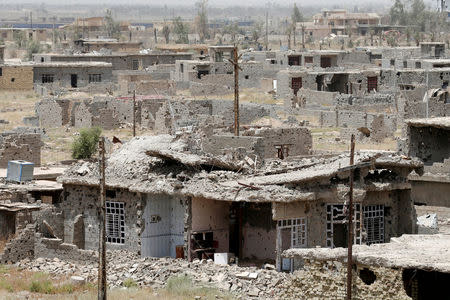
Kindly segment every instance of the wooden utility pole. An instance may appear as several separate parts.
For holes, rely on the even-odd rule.
[[[302,32],[302,48],[305,49],[305,26],[302,22],[301,28]]]
[[[268,51],[268,11],[266,11],[266,29],[265,44],[265,50]]]
[[[134,89],[133,94],[133,99],[132,103],[133,107],[133,137],[137,136],[136,135],[136,108],[135,104],[136,100],[136,92]]]
[[[235,118],[234,125],[234,132],[235,136],[239,136],[239,125],[240,127],[239,120],[240,116],[239,115],[239,69],[243,70],[240,68],[239,64],[239,60],[242,55],[238,55],[238,50],[237,46],[235,46],[233,52],[233,60],[228,59],[229,62],[233,64],[234,68],[234,78],[235,82],[234,91],[234,120]]]
[[[353,167],[354,163],[355,138],[353,133],[351,136],[350,167],[350,176],[349,181],[350,183],[348,211],[348,247],[347,270],[347,291],[346,300],[352,300],[352,264],[353,266],[352,257],[353,235],[353,181],[354,171]]]
[[[100,171],[100,213],[99,236],[99,254],[98,277],[98,300],[107,300],[106,287],[106,202],[105,198],[106,193],[105,182],[105,170],[106,166],[105,161],[105,138],[102,136],[99,142],[100,156],[100,165],[99,163]]]

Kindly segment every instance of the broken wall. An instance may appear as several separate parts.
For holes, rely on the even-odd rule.
[[[64,243],[72,244],[78,235],[83,236],[85,241],[84,249],[89,250],[98,250],[98,238],[99,234],[98,229],[99,220],[98,213],[98,199],[99,191],[96,187],[69,185],[64,185],[64,199],[61,204],[61,208],[64,214]],[[123,244],[117,243],[107,243],[107,249],[123,249],[141,254],[141,229],[142,202],[140,197],[135,193],[119,189],[107,189],[106,201],[123,202],[125,209],[125,223],[124,227],[125,241]],[[84,228],[84,232],[78,232],[74,231],[74,224],[80,214],[82,217]]]
[[[217,253],[229,253],[229,229],[230,223],[229,219],[230,209],[230,203],[225,201],[217,201],[198,198],[192,198],[192,225],[191,229],[193,232],[206,231],[212,231],[214,240],[218,241],[218,247],[216,250]]]
[[[346,264],[338,261],[304,260],[304,269],[294,273],[293,280],[281,288],[281,298],[288,299],[295,299],[299,297],[305,299],[346,299],[346,289],[347,269]],[[357,264],[356,269],[352,269],[353,274],[352,279],[352,299],[359,300],[391,299],[400,300],[407,300],[411,299],[406,293],[402,276],[402,269],[396,269],[372,266],[366,266]],[[359,275],[365,267],[374,272],[375,280],[372,284],[366,284]]]

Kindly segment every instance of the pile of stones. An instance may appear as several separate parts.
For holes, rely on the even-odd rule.
[[[125,280],[131,279],[140,286],[156,289],[164,288],[169,278],[185,275],[189,276],[197,286],[210,286],[233,294],[240,298],[246,299],[251,297],[262,299],[274,299],[279,298],[281,294],[287,295],[279,289],[283,286],[288,286],[292,279],[292,274],[276,272],[274,265],[266,264],[260,268],[254,267],[240,267],[234,264],[230,265],[217,265],[211,260],[195,260],[191,262],[182,259],[162,258],[141,258],[134,254],[124,251],[107,251],[108,266],[107,271],[107,282],[110,287],[122,287]],[[90,262],[74,262],[64,261],[57,259],[38,258],[34,260],[23,260],[15,265],[19,268],[39,272],[44,272],[54,276],[75,276],[83,278],[90,282],[96,282],[98,264]]]

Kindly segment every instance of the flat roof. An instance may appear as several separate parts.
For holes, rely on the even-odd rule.
[[[134,56],[173,56],[192,55],[192,53],[186,52],[176,52],[172,53],[158,52],[154,52],[150,53],[114,53],[105,55],[101,54],[85,53],[87,54],[73,54],[69,55],[63,54],[36,54],[36,56],[41,57],[65,57],[69,58],[86,57],[92,58],[107,57],[113,57]]]
[[[112,67],[112,63],[102,62],[82,62],[84,61],[78,62],[67,62],[61,61],[59,62],[52,62],[36,63],[33,65],[35,68],[44,67],[42,68],[51,67]]]
[[[379,266],[393,268],[406,268],[437,271],[446,273],[450,273],[450,235],[435,234],[437,235],[403,235],[397,238],[392,238],[390,243],[368,245],[353,245],[353,261],[360,264],[371,266]],[[304,248],[302,249],[290,249],[283,252],[282,256],[287,257],[301,257],[306,259],[321,260],[333,260],[346,261],[347,257],[347,248]]]
[[[405,120],[405,121],[409,126],[418,127],[434,127],[446,129],[450,129],[450,117],[438,117],[434,118],[418,118]]]

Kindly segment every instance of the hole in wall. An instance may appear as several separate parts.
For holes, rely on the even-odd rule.
[[[374,272],[371,270],[367,268],[364,268],[360,270],[358,275],[361,280],[367,285],[369,285],[373,284],[376,280],[377,278]]]

